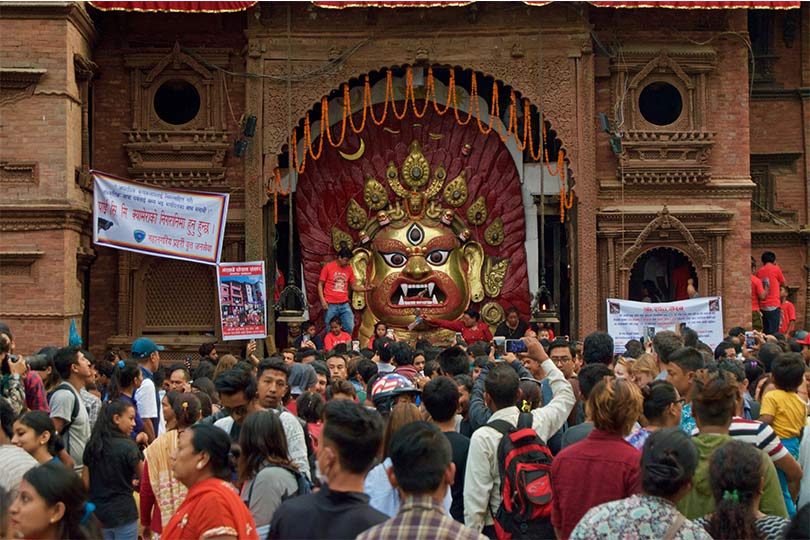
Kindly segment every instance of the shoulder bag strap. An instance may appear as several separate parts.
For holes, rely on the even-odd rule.
[[[667,530],[662,540],[673,540],[678,532],[686,521],[685,517],[679,512],[676,512],[677,515]]]

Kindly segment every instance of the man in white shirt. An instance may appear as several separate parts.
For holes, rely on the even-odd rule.
[[[464,513],[465,525],[476,531],[483,531],[490,536],[495,532],[490,529],[493,523],[492,514],[496,512],[501,502],[499,465],[496,453],[503,434],[487,424],[473,432],[470,444],[464,483]],[[548,357],[541,344],[535,338],[522,338],[527,344],[527,355],[540,362],[550,384],[553,395],[552,400],[543,407],[532,411],[533,419],[532,428],[543,441],[548,441],[562,426],[575,403],[575,397],[571,386],[562,373]],[[503,420],[517,427],[520,411],[516,405],[519,395],[519,376],[510,365],[503,363],[497,365],[486,373],[484,400],[493,413],[488,422]],[[473,392],[479,392],[481,386],[477,384]]]
[[[23,449],[11,443],[11,439],[13,435],[13,425],[15,416],[11,404],[4,398],[0,398],[0,464],[0,487],[10,493],[11,501],[15,497],[23,476],[28,470],[38,465],[37,461]]]
[[[160,405],[160,399],[153,380],[153,374],[158,369],[160,361],[159,352],[165,349],[147,338],[139,338],[133,343],[131,350],[132,358],[138,363],[143,375],[143,381],[135,393],[134,397],[137,404],[138,412],[143,422],[143,430],[147,435],[149,444],[155,439],[159,429]]]

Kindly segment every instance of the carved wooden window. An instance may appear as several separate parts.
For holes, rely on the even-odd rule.
[[[753,63],[750,67],[749,73],[753,78],[754,84],[771,84],[775,82],[774,71],[774,65],[779,57],[774,54],[773,46],[774,40],[774,13],[769,10],[748,10],[748,25],[749,35],[754,56]]]
[[[763,211],[772,211],[774,207],[774,196],[772,174],[771,176],[768,164],[751,164],[751,179],[756,184],[752,195],[752,212],[759,213]]]
[[[217,325],[217,301],[216,280],[212,268],[208,266],[169,259],[159,259],[154,262],[144,278],[145,305],[144,332],[155,332],[180,333],[187,332],[206,332],[213,333]]]

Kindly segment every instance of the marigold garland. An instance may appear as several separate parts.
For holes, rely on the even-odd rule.
[[[475,115],[480,133],[487,135],[494,129],[503,143],[512,136],[519,151],[525,151],[528,146],[530,157],[535,161],[543,161],[551,177],[560,175],[561,185],[560,217],[563,222],[565,210],[573,206],[573,190],[569,192],[566,200],[565,170],[564,155],[561,150],[557,150],[556,169],[552,170],[547,144],[542,143],[547,140],[545,121],[541,118],[542,139],[535,149],[532,133],[530,102],[523,98],[523,137],[519,135],[517,98],[514,91],[510,92],[509,120],[503,133],[501,129],[501,122],[495,122],[500,116],[497,81],[493,81],[492,100],[488,125],[482,124],[476,73],[472,73],[466,119],[462,120],[457,96],[455,69],[451,69],[447,90],[447,98],[443,108],[439,102],[432,66],[428,68],[425,90],[425,104],[420,112],[417,107],[412,68],[408,67],[406,71],[406,84],[403,103],[401,111],[397,110],[394,97],[393,74],[390,69],[386,71],[385,94],[381,118],[375,116],[369,75],[365,76],[363,92],[362,117],[359,127],[354,124],[349,85],[344,82],[340,134],[337,140],[333,139],[329,122],[329,100],[324,96],[321,101],[320,134],[317,151],[312,144],[311,127],[309,113],[305,114],[303,130],[303,149],[299,163],[298,128],[292,128],[290,150],[292,157],[292,164],[300,175],[306,170],[307,154],[315,161],[321,157],[325,138],[333,148],[339,146],[345,141],[347,121],[355,135],[365,130],[368,117],[378,127],[386,121],[390,102],[392,113],[397,120],[403,120],[409,111],[408,102],[411,101],[411,110],[416,118],[424,118],[431,103],[438,115],[443,116],[452,106],[456,122],[462,126],[467,125]],[[274,197],[274,209],[278,194],[287,195],[281,189],[280,174],[277,169],[268,190]]]

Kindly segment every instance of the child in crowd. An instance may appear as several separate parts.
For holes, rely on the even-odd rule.
[[[350,334],[344,331],[339,317],[334,317],[330,322],[330,331],[324,338],[324,346],[327,351],[334,349],[336,345],[343,343],[350,343],[352,339]]]
[[[680,428],[690,436],[696,425],[692,414],[691,393],[696,372],[704,367],[704,359],[702,354],[696,349],[692,347],[684,347],[675,351],[669,358],[666,380],[670,382],[676,389],[681,397],[686,400],[682,408]]]
[[[799,446],[802,429],[806,426],[807,408],[797,393],[798,387],[804,383],[804,376],[805,366],[800,354],[796,353],[781,353],[772,365],[772,379],[775,389],[767,393],[762,399],[760,416],[759,420],[772,426],[784,445],[795,459],[799,460]],[[783,472],[778,470],[779,478],[789,515],[792,517],[796,511],[793,495],[798,493],[799,484],[795,482],[789,485]]]

